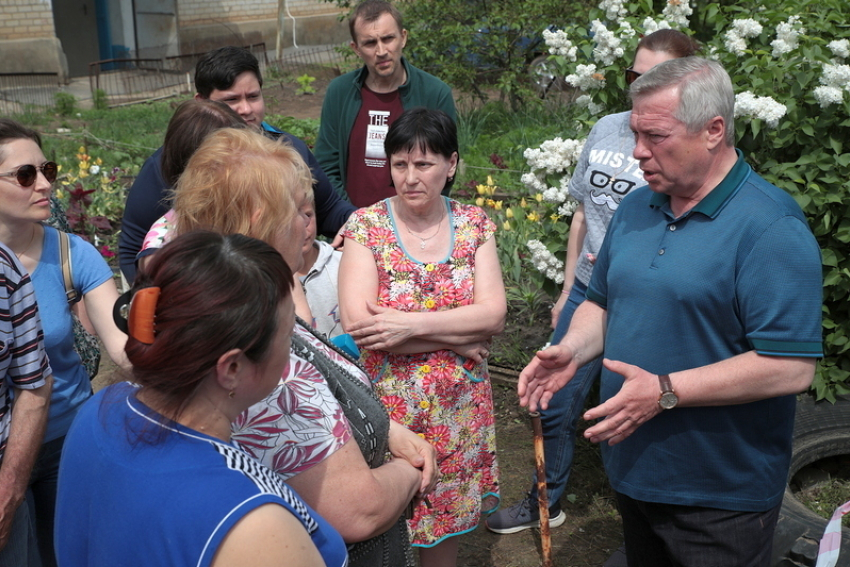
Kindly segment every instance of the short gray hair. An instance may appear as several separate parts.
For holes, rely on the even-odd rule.
[[[735,146],[734,110],[735,96],[729,75],[719,63],[703,58],[691,56],[683,58],[673,59],[660,63],[638,78],[631,86],[629,93],[633,103],[638,100],[670,87],[678,87],[679,95],[679,105],[673,117],[685,124],[688,132],[695,133],[704,128],[708,121],[717,116],[723,118],[726,130],[725,141],[728,146]]]

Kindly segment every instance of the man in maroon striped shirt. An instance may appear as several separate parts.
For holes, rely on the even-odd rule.
[[[32,468],[41,447],[47,419],[52,383],[52,373],[44,348],[43,332],[30,277],[9,249],[0,243],[0,565],[12,567],[28,565],[28,540],[34,537],[25,496]]]

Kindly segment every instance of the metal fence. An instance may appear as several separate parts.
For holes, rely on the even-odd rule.
[[[89,80],[92,93],[99,89],[104,93],[108,104],[112,106],[194,92],[194,71],[196,63],[203,53],[192,53],[158,59],[113,59],[94,62],[89,64]],[[245,47],[257,57],[260,63],[261,71],[265,69],[267,62],[265,43],[259,43]]]
[[[313,68],[319,66],[340,65],[344,63],[344,56],[333,46],[321,46],[319,47],[301,48],[286,50],[280,59],[276,61],[269,62],[269,66],[276,68],[285,74],[298,75],[308,72]]]
[[[28,105],[53,106],[55,94],[60,90],[61,85],[58,73],[28,73],[24,74],[10,73],[0,73],[0,114],[20,114]]]

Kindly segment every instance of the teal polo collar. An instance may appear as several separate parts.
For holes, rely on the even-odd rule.
[[[736,148],[737,160],[735,164],[722,181],[688,213],[698,212],[710,218],[715,218],[730,197],[735,193],[752,171],[751,167],[745,162],[742,152]],[[650,207],[661,207],[669,203],[669,196],[661,193],[654,193],[650,199]]]

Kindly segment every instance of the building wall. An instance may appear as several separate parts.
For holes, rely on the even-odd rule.
[[[264,42],[270,51],[293,45],[293,39],[300,46],[347,42],[347,24],[338,20],[339,8],[332,3],[321,0],[281,0],[280,15],[278,0],[175,0],[176,10],[169,38],[170,46],[154,56],[202,52],[223,45],[241,45]],[[57,72],[64,78],[68,76],[68,63],[62,43],[57,37],[52,5],[50,0],[0,0],[0,73]],[[134,55],[136,40],[133,36],[133,15],[129,0],[107,0],[109,7],[109,28],[112,34],[113,56]],[[146,28],[143,24],[139,29],[138,44],[140,48],[147,45],[142,35]],[[51,0],[64,4],[70,0]],[[67,46],[72,53],[75,46]]]
[[[3,0],[0,4],[0,40],[49,38],[54,37],[54,20],[49,0]]]
[[[56,38],[53,15],[50,0],[1,0],[0,6],[0,72],[11,73],[50,72],[58,72],[63,79],[67,76],[67,63],[60,41]]]

